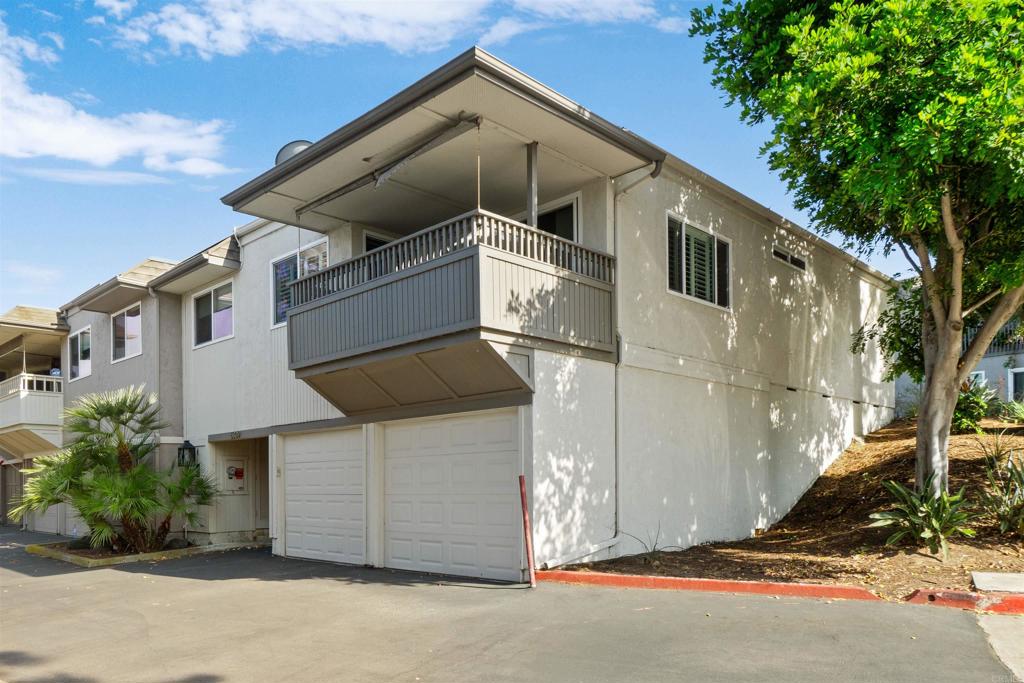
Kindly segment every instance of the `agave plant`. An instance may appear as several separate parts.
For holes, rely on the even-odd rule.
[[[1006,434],[999,434],[989,442],[979,440],[979,447],[985,457],[986,465],[987,488],[981,499],[982,506],[998,523],[1001,534],[1011,533],[1024,537],[1024,453],[1014,451],[1004,438]]]
[[[217,491],[213,481],[201,473],[198,466],[172,467],[166,472],[157,471],[150,462],[159,442],[157,431],[163,426],[159,419],[159,405],[154,395],[146,395],[142,387],[134,387],[85,396],[65,412],[65,429],[76,436],[75,441],[55,455],[37,458],[28,470],[21,504],[11,512],[17,519],[29,512],[43,512],[52,505],[67,503],[75,509],[89,527],[91,544],[95,547],[107,545],[124,552],[150,552],[163,548],[175,517],[195,526],[199,506],[210,504]]]
[[[918,547],[926,545],[933,556],[941,551],[944,559],[948,559],[948,539],[957,535],[973,537],[976,532],[966,525],[974,518],[966,510],[965,489],[961,488],[959,492],[952,495],[944,491],[936,495],[932,487],[933,481],[931,475],[924,483],[920,493],[894,481],[884,481],[883,485],[893,498],[895,503],[891,509],[870,514],[870,518],[876,520],[869,526],[878,527],[895,525],[898,529],[886,539],[885,545],[895,545],[908,536],[914,540]]]

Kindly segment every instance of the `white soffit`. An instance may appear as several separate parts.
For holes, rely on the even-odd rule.
[[[578,188],[580,184],[599,176],[615,176],[645,165],[647,161],[599,137],[478,72],[462,80],[412,110],[375,129],[311,167],[287,179],[238,208],[245,213],[323,231],[336,226],[340,220],[365,221],[386,229],[410,220],[408,203],[424,214],[417,222],[422,227],[475,206],[475,163],[478,134],[472,130],[416,158],[380,187],[367,186],[297,217],[294,210],[380,168],[459,120],[479,115],[485,120],[479,135],[484,206],[500,212],[523,207],[512,195],[525,193],[525,143],[535,140],[541,144],[540,182],[542,202]]]

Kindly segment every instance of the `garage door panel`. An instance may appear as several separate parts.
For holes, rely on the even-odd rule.
[[[517,415],[514,410],[385,426],[384,472],[385,516],[385,565],[396,568],[508,580],[521,580],[521,535],[517,481],[520,465]]]
[[[351,430],[287,436],[285,440],[286,523],[285,552],[289,556],[345,563],[365,564],[365,510],[364,493],[365,459],[361,429]]]

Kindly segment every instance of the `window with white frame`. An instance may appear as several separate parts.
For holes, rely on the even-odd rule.
[[[141,302],[115,313],[111,317],[112,363],[142,354]]]
[[[974,371],[969,374],[968,380],[973,384],[978,385],[985,385],[987,382],[986,377],[986,373],[983,371]]]
[[[387,245],[394,240],[364,231],[364,253],[372,251]]]
[[[788,264],[800,270],[806,270],[807,263],[805,259],[793,253],[789,250],[776,244],[772,249],[772,256],[776,259]]]
[[[232,336],[233,332],[233,289],[231,281],[217,286],[193,296],[194,320],[194,345],[199,346]]]
[[[731,264],[730,243],[704,230],[670,216],[668,220],[668,286],[671,291],[725,308],[730,307],[730,272]]]
[[[306,276],[324,269],[328,266],[328,241],[324,239],[299,249],[275,260],[271,265],[272,275],[273,325],[285,323],[287,310],[292,306],[290,283],[296,279]]]
[[[68,342],[69,348],[69,379],[73,380],[91,375],[91,328],[87,327],[69,336]]]

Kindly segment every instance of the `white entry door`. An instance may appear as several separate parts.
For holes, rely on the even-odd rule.
[[[365,460],[362,428],[295,435],[285,437],[285,552],[286,556],[356,564],[365,564],[364,464]]]
[[[521,459],[517,410],[507,410],[387,424],[384,431],[384,564],[393,568],[513,581],[522,580],[522,531],[518,486]]]

